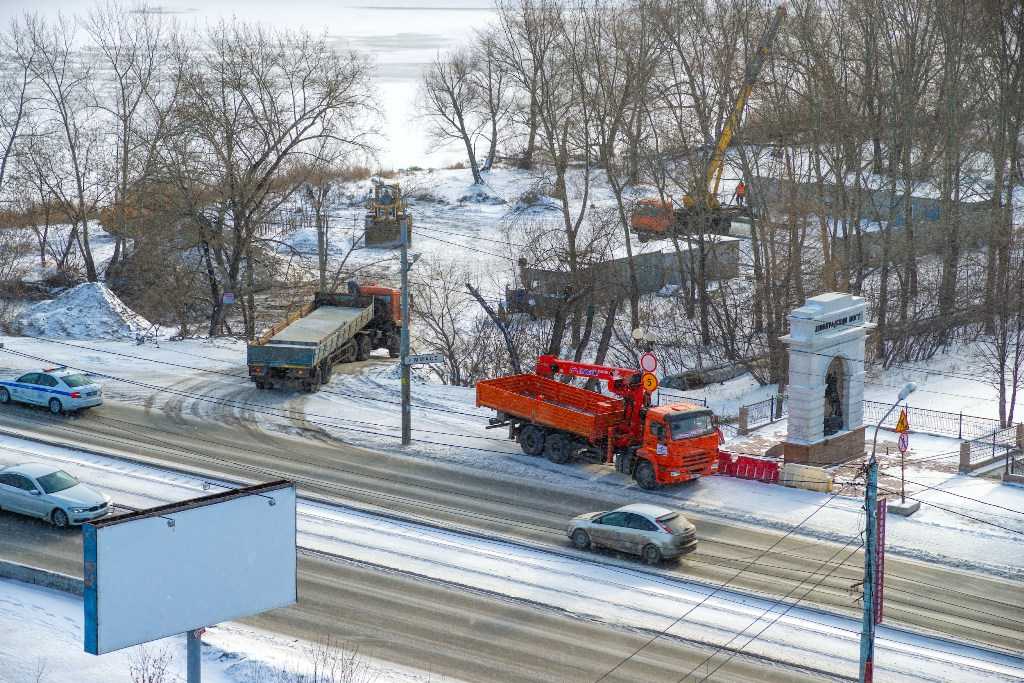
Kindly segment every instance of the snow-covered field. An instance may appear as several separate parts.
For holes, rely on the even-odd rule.
[[[828,670],[846,676],[856,675],[859,634],[858,620],[800,606],[798,601],[773,601],[726,589],[715,588],[623,562],[599,561],[567,549],[550,550],[491,540],[381,516],[365,511],[300,501],[298,512],[299,546],[359,561],[552,607],[569,613],[622,626],[655,630],[715,647],[728,647],[794,664],[829,661]],[[877,635],[878,660],[886,680],[1012,681],[1024,676],[1024,658],[883,625]],[[0,457],[23,460],[28,451],[35,458],[58,463],[89,483],[114,493],[116,502],[131,505],[151,505],[203,495],[202,479],[150,467],[4,437]],[[60,651],[77,649],[80,616],[69,613],[77,601],[0,582],[0,601],[11,608],[0,613],[17,615],[19,610],[46,614],[46,619],[33,618],[33,627],[52,632],[57,623],[66,641]],[[263,643],[255,644],[245,629],[228,625],[227,631],[235,635],[232,646],[218,646],[251,658],[263,657]],[[8,654],[0,643],[0,662],[6,656],[29,673],[50,650],[11,648]],[[239,655],[226,655],[210,648],[205,659],[229,681],[238,668]],[[268,639],[274,650],[296,653],[295,645]],[[124,668],[125,661],[106,657],[99,661]],[[207,641],[217,647],[220,629],[214,629]],[[14,656],[29,650],[37,660]],[[846,550],[855,550],[854,534]],[[58,659],[55,666],[69,666]]]

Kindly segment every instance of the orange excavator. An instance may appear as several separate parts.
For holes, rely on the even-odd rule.
[[[687,194],[678,206],[670,196],[664,201],[657,198],[639,200],[631,216],[631,227],[641,241],[664,238],[674,234],[685,235],[701,231],[713,233],[727,233],[732,219],[744,213],[747,208],[734,205],[723,205],[717,197],[723,172],[726,151],[739,126],[747,102],[778,32],[786,12],[785,2],[780,2],[774,11],[757,49],[747,66],[743,81],[731,112],[717,140],[702,177],[694,183],[694,190]]]

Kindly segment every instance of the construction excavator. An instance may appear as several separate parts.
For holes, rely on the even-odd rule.
[[[639,200],[631,215],[631,227],[641,241],[664,238],[673,235],[688,235],[702,231],[706,233],[727,233],[732,220],[747,211],[746,207],[721,203],[718,193],[723,171],[726,151],[740,124],[745,107],[786,14],[786,2],[780,2],[776,7],[756,51],[747,65],[743,81],[731,112],[716,141],[701,178],[695,180],[693,190],[678,204],[670,197],[664,200],[657,198]]]

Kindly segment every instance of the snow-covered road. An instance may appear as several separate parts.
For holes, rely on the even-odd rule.
[[[856,676],[859,623],[853,619],[799,606],[800,595],[832,567],[808,576],[805,586],[779,602],[672,577],[634,565],[610,562],[566,549],[558,552],[464,534],[348,508],[303,501],[299,507],[299,543],[303,548],[426,578],[555,608],[583,618],[654,631],[711,646],[708,663],[695,673],[703,676],[736,651],[845,676]],[[887,680],[1015,681],[1024,677],[1024,658],[884,626],[878,631],[876,665]],[[0,465],[28,459],[54,462],[110,493],[123,505],[142,507],[203,495],[205,485],[201,478],[11,437],[1,437]]]

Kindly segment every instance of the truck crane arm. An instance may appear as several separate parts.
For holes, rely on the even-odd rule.
[[[706,195],[705,202],[713,209],[717,203],[717,197],[724,166],[725,153],[740,123],[747,102],[762,69],[772,45],[779,31],[782,20],[786,14],[786,2],[780,2],[776,8],[768,26],[760,41],[757,49],[747,66],[742,84],[733,108],[719,136],[713,153],[706,169],[705,188]]]
[[[609,391],[619,396],[630,399],[638,405],[646,405],[646,399],[641,397],[644,393],[640,384],[641,374],[640,370],[577,362],[560,359],[552,355],[543,355],[538,357],[535,371],[537,375],[548,378],[553,378],[557,375],[567,375],[589,379],[606,380]]]

